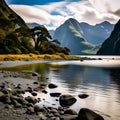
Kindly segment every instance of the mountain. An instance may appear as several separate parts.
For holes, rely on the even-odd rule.
[[[96,46],[90,43],[85,39],[81,33],[82,30],[78,21],[72,18],[71,18],[69,19],[59,27],[56,29],[54,34],[53,38],[58,40],[61,44],[62,47],[66,47],[70,49],[70,54],[75,55],[89,54],[94,54],[90,52],[90,53],[88,51],[93,49]],[[86,52],[87,50],[87,54]]]
[[[41,54],[53,54],[60,53],[69,54],[69,50],[67,48],[63,48],[57,45],[57,44],[52,43],[57,41],[50,41],[48,40],[52,38],[51,37],[47,29],[42,25],[36,26],[38,27],[31,28],[27,26],[27,25],[22,18],[18,15],[11,9],[9,7],[4,0],[0,0],[0,54],[26,54],[30,53]]]
[[[89,42],[96,45],[96,44],[100,44],[104,42],[105,39],[109,37],[111,33],[114,28],[114,24],[112,24],[106,21],[103,22],[99,24],[94,25],[90,25],[86,23],[82,22],[81,24],[80,22],[81,31],[80,31],[82,34],[88,41]]]
[[[10,8],[9,7],[4,0],[0,0],[0,28],[5,29],[9,28],[8,29],[10,28],[13,29],[20,26],[27,26],[23,19],[18,15]],[[8,28],[5,28],[6,27]]]
[[[53,29],[49,30],[49,32],[52,37],[53,38],[55,31],[56,30],[51,30]]]
[[[114,29],[111,34],[109,38],[106,39],[103,43],[101,47],[97,53],[99,55],[120,55],[120,19],[115,26]]]

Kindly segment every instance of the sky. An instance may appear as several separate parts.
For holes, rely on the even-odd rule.
[[[24,22],[31,23],[37,23],[43,25],[45,25],[49,30],[51,29],[55,29],[65,22],[67,19],[72,18],[76,19],[79,22],[86,22],[92,25],[94,25],[100,23],[104,21],[108,21],[111,23],[115,24],[120,18],[120,0],[5,0],[11,9],[12,9],[26,21]]]

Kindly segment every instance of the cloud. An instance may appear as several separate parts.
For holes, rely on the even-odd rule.
[[[120,0],[101,0],[103,1],[99,0],[89,0],[89,1],[94,7],[95,8],[101,12],[101,11],[106,12],[108,12],[113,11],[113,12],[118,10],[119,8],[120,10]]]
[[[81,0],[83,1],[71,2],[66,1],[60,2],[56,2],[46,5],[38,5],[34,6],[22,5],[10,5],[11,8],[17,13],[28,23],[36,22],[40,24],[44,24],[48,29],[54,29],[63,23],[67,19],[72,17],[76,19],[80,22],[86,22],[90,24],[94,24],[102,22],[107,20],[113,23],[116,23],[118,20],[120,16],[120,8],[118,4],[113,2],[116,2],[120,3],[120,1],[118,0],[111,0],[111,3],[110,0],[103,0],[101,3],[101,0]]]

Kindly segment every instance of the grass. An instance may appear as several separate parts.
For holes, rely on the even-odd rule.
[[[0,55],[0,61],[7,61],[22,60],[36,60],[51,59],[59,59],[57,60],[62,59],[70,60],[73,59],[78,59],[81,57],[77,56],[65,55],[61,53],[57,53],[59,54],[52,54],[54,55],[46,54],[39,55],[33,54],[4,54]]]

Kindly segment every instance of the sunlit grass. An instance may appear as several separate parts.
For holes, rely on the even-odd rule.
[[[8,61],[13,60],[11,61],[18,60],[36,60],[51,59],[78,59],[81,57],[77,56],[65,55],[61,53],[57,53],[59,54],[52,54],[54,55],[46,54],[39,55],[33,54],[4,54],[0,55],[0,61]]]

